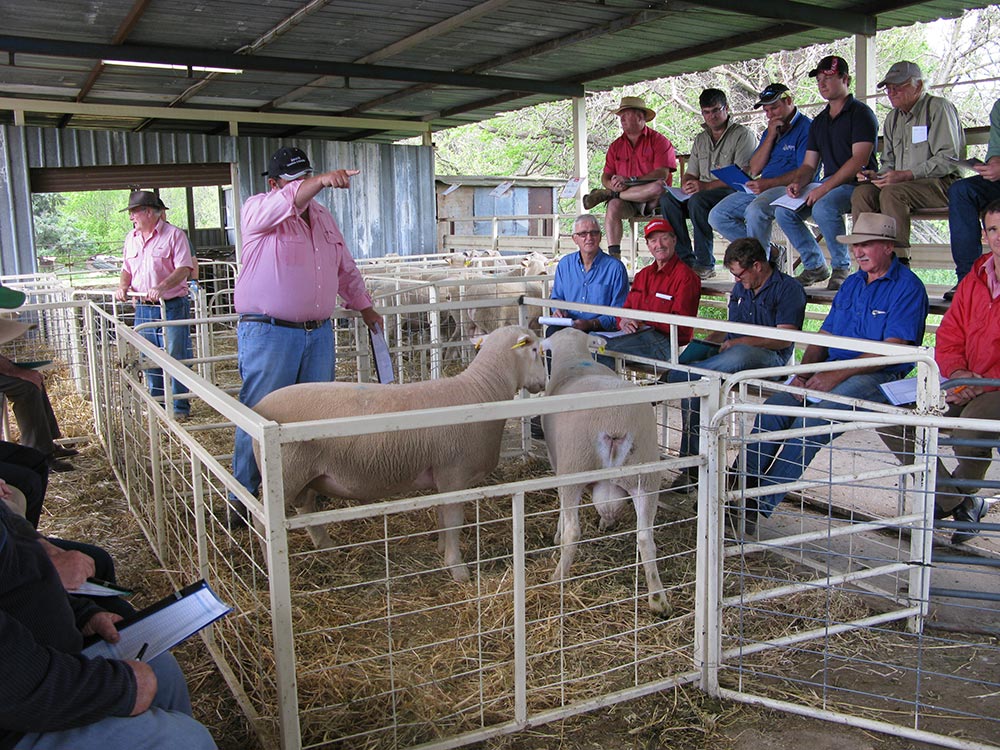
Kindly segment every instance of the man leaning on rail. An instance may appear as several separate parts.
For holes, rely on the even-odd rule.
[[[895,257],[896,227],[892,217],[864,212],[858,218],[852,234],[836,237],[839,242],[850,245],[859,270],[846,279],[833,300],[830,311],[821,327],[820,334],[912,345],[922,342],[928,308],[928,297],[922,281]],[[820,449],[834,438],[833,431],[776,441],[766,439],[767,434],[778,431],[828,425],[828,421],[814,417],[760,414],[755,421],[752,432],[766,437],[746,447],[746,482],[748,487],[782,485],[797,481]],[[848,365],[840,369],[794,376],[791,385],[817,392],[884,403],[886,399],[879,385],[902,378],[912,369],[912,364],[866,365],[864,360],[876,356],[838,347],[832,340],[830,345],[810,344],[803,355],[802,364],[839,361]],[[786,495],[780,488],[776,493],[746,500],[746,532],[754,533],[758,513],[767,518]],[[765,405],[784,407],[802,405],[800,396],[782,390],[766,400]],[[851,409],[850,405],[830,400],[821,399],[808,405],[812,408],[844,410]]]

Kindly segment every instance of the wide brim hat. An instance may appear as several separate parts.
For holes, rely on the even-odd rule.
[[[897,239],[897,230],[895,218],[887,215],[876,213],[861,213],[853,225],[851,234],[837,236],[837,241],[846,244],[857,244],[877,240],[891,240],[895,246],[900,247],[904,244]]]
[[[610,111],[615,115],[619,115],[624,111],[630,109],[635,109],[644,112],[645,122],[650,122],[655,118],[656,114],[655,110],[648,108],[642,98],[631,96],[624,96],[620,101],[619,107]]]
[[[128,205],[123,211],[129,211],[136,208],[144,207],[148,207],[166,210],[167,208],[163,203],[159,196],[152,192],[148,191],[133,191],[130,193]]]

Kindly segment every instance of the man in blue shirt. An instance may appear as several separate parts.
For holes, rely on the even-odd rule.
[[[856,176],[864,170],[876,171],[875,146],[879,124],[872,110],[849,93],[850,77],[846,60],[837,56],[827,56],[808,74],[817,79],[817,89],[828,105],[814,120],[810,128],[805,159],[786,187],[789,198],[804,198],[804,204],[796,210],[783,207],[775,207],[775,219],[801,257],[803,269],[796,278],[804,287],[829,279],[827,290],[837,290],[850,273],[850,258],[848,248],[834,238],[845,233],[844,215],[851,212],[851,197],[857,184]],[[831,255],[832,270],[828,267],[814,235],[804,222],[810,212],[818,225]],[[814,180],[817,167],[822,162],[823,181],[809,192],[806,188]]]
[[[765,249],[769,248],[774,212],[773,201],[785,194],[785,188],[805,158],[809,130],[812,120],[797,110],[788,87],[780,83],[770,83],[759,95],[755,108],[762,108],[768,120],[766,129],[750,161],[750,174],[760,176],[745,183],[750,193],[739,191],[727,196],[710,211],[708,219],[712,227],[731,242],[746,237],[754,237]]]
[[[758,325],[800,331],[805,316],[806,294],[801,285],[769,262],[767,252],[756,238],[742,238],[730,244],[725,253],[724,264],[736,279],[729,301],[728,318],[730,322]],[[788,363],[794,344],[784,340],[733,333],[713,332],[703,341],[693,341],[680,356],[679,363],[723,373],[782,366]],[[697,455],[699,447],[700,414],[698,398],[689,398],[681,402],[682,426],[680,456]],[[674,492],[693,493],[697,488],[694,475],[686,470],[680,473],[671,486]],[[666,378],[668,382],[682,382],[700,378],[701,374],[673,369]]]
[[[600,244],[602,234],[597,219],[588,213],[577,217],[574,222],[572,238],[580,251],[564,256],[558,263],[550,295],[551,299],[584,304],[618,307],[622,307],[629,288],[628,276],[624,263],[602,251]],[[552,316],[572,318],[572,327],[586,332],[617,331],[617,318],[613,315],[602,315],[566,310],[553,309]]]
[[[895,257],[896,227],[894,218],[882,214],[861,213],[855,223],[853,235],[837,236],[838,241],[850,245],[859,270],[847,278],[835,297],[820,332],[829,335],[913,345],[922,343],[929,299],[922,282]],[[911,363],[885,366],[865,366],[862,360],[875,356],[832,346],[809,345],[803,356],[802,364],[832,361],[855,361],[855,367],[795,376],[790,385],[849,398],[886,402],[879,385],[904,377],[913,368]],[[831,431],[804,437],[748,444],[746,450],[746,479],[748,487],[781,485],[798,480],[821,447],[834,439]],[[762,413],[755,422],[753,432],[766,434],[781,430],[827,425],[827,420]],[[785,491],[746,501],[746,533],[753,533],[758,512],[767,517],[784,498]],[[784,407],[801,405],[801,397],[787,392],[779,392],[766,400],[767,405]],[[850,405],[828,400],[821,400],[809,406],[819,409],[850,409]]]

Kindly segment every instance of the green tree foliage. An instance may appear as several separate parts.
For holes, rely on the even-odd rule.
[[[80,228],[72,220],[65,211],[66,196],[56,194],[35,194],[33,198],[34,226],[36,247],[39,256],[50,256],[61,258],[92,255],[96,250],[96,243]]]

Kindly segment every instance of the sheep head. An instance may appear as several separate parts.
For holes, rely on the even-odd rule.
[[[542,341],[542,350],[551,352],[554,358],[562,359],[567,357],[590,358],[593,352],[603,352],[607,342],[604,338],[586,333],[577,329],[568,326],[554,333]]]
[[[480,356],[487,352],[493,352],[487,356],[496,357],[499,362],[501,357],[509,357],[514,365],[517,387],[526,389],[533,394],[543,391],[546,384],[547,374],[541,347],[542,340],[528,328],[517,326],[506,326],[498,329],[481,338],[477,343],[477,349],[481,350]]]

